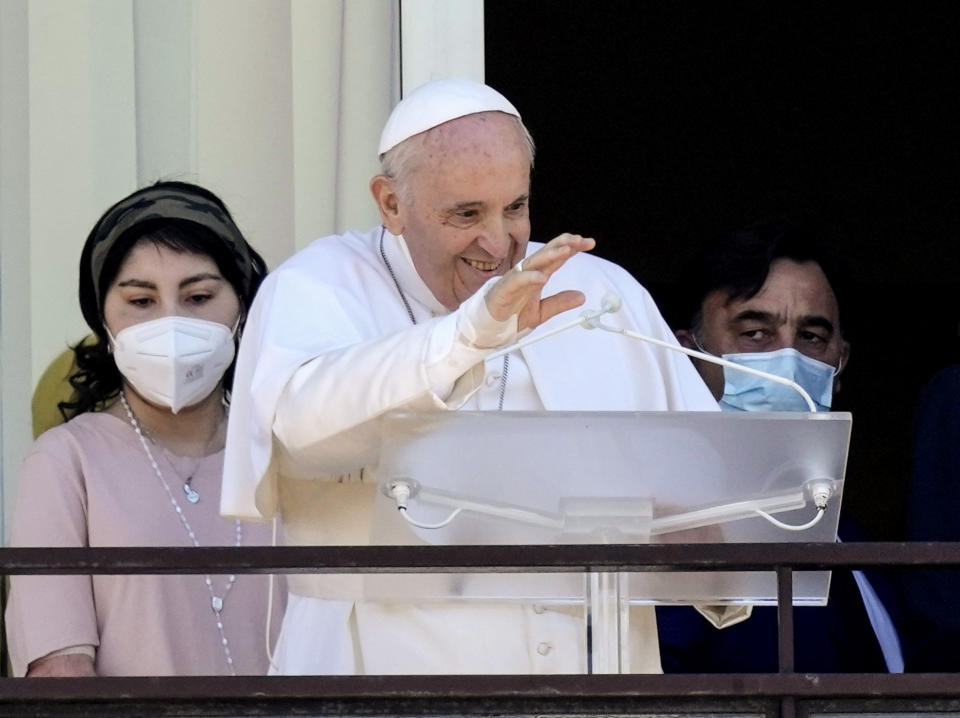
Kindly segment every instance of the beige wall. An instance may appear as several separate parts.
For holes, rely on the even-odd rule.
[[[86,333],[76,300],[76,266],[86,234],[105,208],[131,190],[160,179],[183,179],[206,185],[225,200],[249,238],[272,267],[316,237],[348,228],[367,228],[378,221],[366,184],[377,169],[375,151],[381,126],[401,92],[400,57],[403,53],[403,87],[410,89],[437,74],[483,78],[482,0],[219,0],[0,0],[0,383],[0,438],[4,515],[9,517],[17,467],[30,442],[29,398],[34,384],[51,359]]]

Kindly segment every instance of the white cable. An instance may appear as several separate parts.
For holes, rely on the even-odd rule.
[[[785,530],[794,531],[802,531],[813,527],[820,521],[825,514],[825,507],[818,507],[816,516],[810,521],[802,525],[790,525],[782,522],[764,511],[759,509],[755,509],[755,513],[766,519],[775,526]]]
[[[579,326],[589,329],[593,328],[595,320],[604,314],[618,311],[620,307],[620,301],[619,296],[612,294],[605,296],[599,310],[588,310],[583,312],[580,318],[554,328],[548,331],[539,332],[531,335],[524,339],[490,354],[485,358],[489,360],[495,359],[534,343],[570,329]]]
[[[413,493],[420,490],[418,486],[405,479],[398,479],[391,482],[383,489],[388,496],[394,499],[398,511],[405,521],[414,526],[424,529],[438,529],[447,526],[463,509],[458,507],[444,520],[434,524],[429,524],[418,521],[407,514],[407,502]]]
[[[424,490],[413,479],[399,478],[382,485],[381,490],[386,496],[393,499],[400,514],[410,525],[429,530],[442,528],[448,525],[464,510],[561,531],[565,529],[565,521],[562,517],[511,507],[499,506]],[[756,504],[761,503],[766,508],[781,511],[801,508],[806,505],[803,491],[756,500],[744,501],[652,519],[649,534],[655,535],[759,515],[783,530],[800,531],[813,527],[821,520],[834,491],[832,481],[825,479],[807,481],[804,488],[817,509],[817,515],[806,524],[795,526],[783,523]],[[438,523],[425,523],[409,517],[407,503],[414,494],[425,503],[455,508],[446,518]]]
[[[515,507],[494,505],[481,501],[476,501],[460,497],[454,497],[422,489],[413,479],[397,478],[381,486],[381,491],[388,497],[394,500],[398,510],[406,521],[412,525],[425,529],[436,529],[445,527],[464,510],[487,516],[491,516],[552,529],[563,529],[564,524],[561,517]],[[433,524],[424,523],[409,517],[407,503],[412,496],[416,496],[418,500],[426,504],[454,508],[453,512],[443,521]]]
[[[265,645],[266,653],[270,666],[275,670],[279,671],[279,666],[275,661],[272,653],[270,631],[271,624],[275,575],[271,573],[268,580],[268,596],[265,629]],[[277,542],[277,529],[278,523],[277,518],[275,515],[272,522],[272,541],[271,546],[276,548]]]
[[[535,526],[555,530],[563,530],[564,522],[562,517],[552,514],[548,514],[513,506],[496,505],[483,501],[472,500],[467,498],[450,496],[420,488],[417,495],[420,501],[437,506],[445,506],[453,508],[458,508],[485,516],[491,516],[517,522],[530,526]]]
[[[604,296],[599,310],[590,310],[583,312],[580,318],[547,331],[535,333],[524,339],[490,354],[486,359],[495,359],[541,340],[575,327],[580,326],[589,329],[599,329],[647,342],[666,349],[679,352],[708,362],[750,374],[794,389],[803,399],[812,413],[817,413],[817,407],[807,391],[797,383],[780,376],[748,367],[704,352],[686,348],[675,343],[669,343],[643,334],[605,324],[599,319],[605,314],[618,312],[621,307],[621,300],[618,294],[610,293]]]
[[[409,523],[417,527],[424,529],[438,529],[446,526],[464,509],[460,508],[455,509],[447,518],[440,522],[433,524],[422,523],[409,516],[406,506],[397,506],[398,510],[403,518]]]
[[[599,321],[600,313],[593,316],[585,317],[581,320],[589,323],[591,328],[598,328],[609,332],[616,333],[653,344],[657,346],[682,353],[712,363],[727,367],[769,380],[792,388],[799,393],[806,403],[811,412],[816,413],[817,409],[815,404],[806,390],[795,382],[776,375],[758,370],[706,353],[663,341],[655,338],[625,329],[610,326]]]
[[[733,502],[655,518],[651,522],[650,532],[652,536],[715,525],[754,517],[757,511],[778,512],[801,509],[808,505],[803,492],[799,490],[794,492],[757,499]]]

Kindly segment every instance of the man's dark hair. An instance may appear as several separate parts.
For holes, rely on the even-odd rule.
[[[780,258],[800,262],[813,261],[820,266],[832,288],[839,306],[845,306],[846,284],[846,272],[831,248],[842,240],[836,230],[829,226],[809,221],[793,221],[783,217],[759,222],[745,228],[727,232],[712,239],[694,256],[682,278],[685,300],[682,307],[682,318],[686,320],[685,327],[695,331],[700,328],[702,304],[708,294],[718,290],[726,293],[730,299],[750,299],[758,293],[765,283],[772,263]],[[848,335],[849,323],[844,315],[840,329],[843,335]]]

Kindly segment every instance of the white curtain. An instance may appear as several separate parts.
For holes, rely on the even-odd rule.
[[[316,237],[349,228],[367,228],[379,221],[367,185],[378,166],[375,154],[380,130],[403,85],[409,89],[438,74],[483,78],[482,0],[0,0],[0,439],[4,516],[8,516],[18,464],[30,444],[30,396],[37,379],[52,359],[87,332],[76,303],[77,261],[87,233],[104,209],[130,191],[160,179],[181,179],[203,184],[224,198],[244,232],[272,267]]]

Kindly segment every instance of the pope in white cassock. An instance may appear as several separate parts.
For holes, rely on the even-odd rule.
[[[717,404],[686,357],[604,332],[568,331],[491,361],[484,358],[530,331],[544,331],[569,319],[563,313],[586,302],[596,308],[610,291],[620,296],[624,307],[608,321],[670,342],[675,340],[647,292],[617,265],[584,253],[594,247],[594,240],[564,233],[545,244],[530,242],[529,203],[533,144],[513,105],[489,86],[461,80],[438,80],[422,86],[397,105],[383,130],[380,147],[383,172],[370,182],[383,224],[372,231],[320,238],[268,275],[252,308],[238,355],[227,441],[221,510],[227,515],[262,519],[280,512],[285,543],[307,545],[361,545],[370,543],[380,417],[390,410],[716,410]],[[576,673],[586,669],[581,611],[520,604],[384,603],[357,600],[358,576],[290,575],[290,598],[275,653],[279,672],[303,674]],[[652,609],[640,607],[631,614],[631,670],[660,672],[656,627]]]

